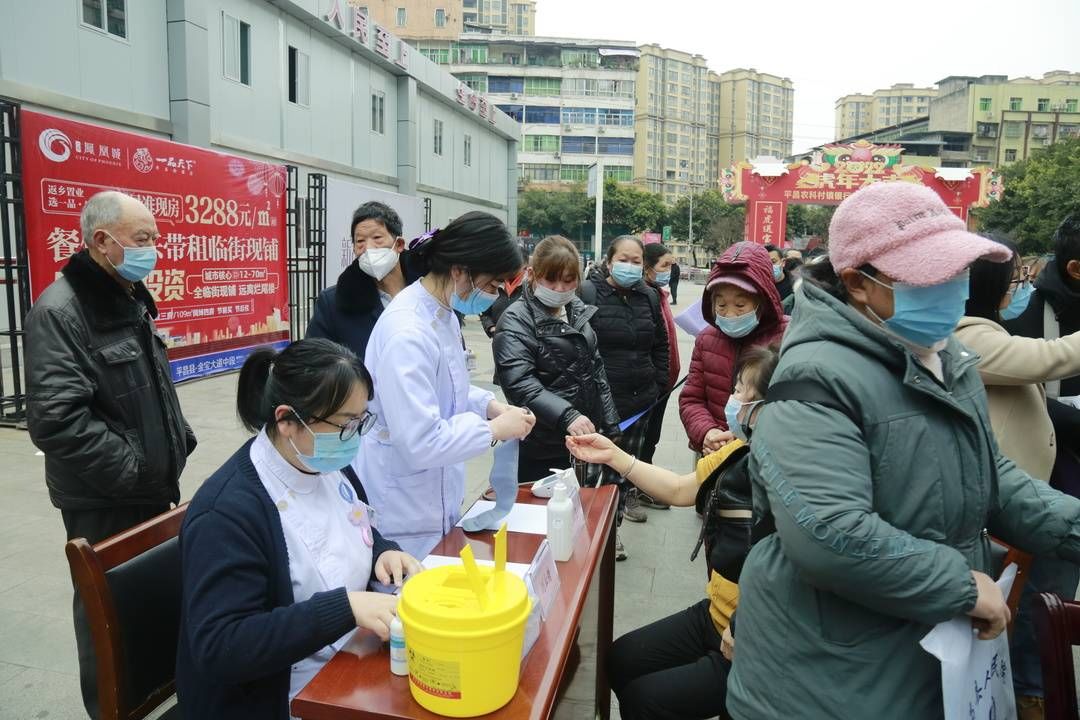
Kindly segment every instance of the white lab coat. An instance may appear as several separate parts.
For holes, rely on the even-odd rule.
[[[377,528],[384,537],[395,541],[416,558],[423,558],[458,521],[464,496],[464,462],[489,450],[492,438],[485,414],[494,394],[470,385],[460,326],[454,313],[446,309],[417,281],[398,294],[378,319],[366,348],[365,365],[373,376],[375,397],[369,409],[377,415],[376,424],[362,439],[360,452],[354,465],[376,515]]]

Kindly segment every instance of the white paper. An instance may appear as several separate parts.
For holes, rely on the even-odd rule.
[[[701,300],[699,299],[678,315],[673,318],[676,325],[692,336],[696,337],[698,335],[709,326],[703,317],[701,307]]]
[[[502,521],[506,523],[508,532],[515,532],[542,535],[546,536],[547,526],[546,505],[514,504],[510,512]],[[478,500],[463,517],[462,520],[478,515],[495,507],[495,503],[484,500]],[[457,526],[461,526],[460,520]]]
[[[993,640],[978,640],[969,617],[965,616],[939,624],[919,642],[922,647],[941,661],[944,720],[1016,720],[1016,712],[1007,633],[1003,632]],[[1006,598],[1017,575],[1017,566],[1011,563],[1003,572],[997,584]]]
[[[443,566],[447,566],[464,565],[460,557],[454,557],[435,555],[428,555],[422,562],[423,567],[426,569]],[[530,567],[530,564],[506,562],[506,570],[524,579],[525,576]],[[480,566],[493,567],[495,562],[491,560],[476,559],[476,563]]]

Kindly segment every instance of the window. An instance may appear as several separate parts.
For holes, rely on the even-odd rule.
[[[1078,112],[1078,98],[1072,98],[1070,99],[1066,99],[1065,104],[1065,112],[1074,113]]]
[[[418,52],[427,57],[433,62],[437,64],[449,64],[449,48],[430,48],[428,49],[422,49]]]
[[[558,152],[560,147],[559,136],[555,135],[524,135],[524,151],[531,152]]]
[[[407,20],[407,15],[406,8],[402,7],[398,7],[396,13],[396,23],[398,27],[405,27]]]
[[[443,121],[434,118],[433,125],[433,150],[435,155],[442,156],[443,152]]]
[[[457,62],[464,64],[487,64],[487,45],[463,45],[456,48],[457,52]]]
[[[371,131],[378,134],[384,134],[385,130],[385,95],[381,92],[373,92],[371,96]]]
[[[525,108],[524,119],[524,123],[553,124],[559,124],[560,120],[560,108],[549,106],[529,106]]]
[[[633,155],[633,147],[634,143],[633,138],[599,137],[597,145],[597,153],[602,154],[627,155]]]
[[[560,179],[565,182],[585,182],[588,178],[589,165],[563,165],[561,168]]]
[[[987,112],[991,110],[991,98],[980,98],[979,103],[979,111]]]
[[[524,77],[489,76],[488,84],[489,92],[494,93],[523,93],[525,85]]]
[[[562,124],[592,125],[596,125],[597,116],[596,109],[592,108],[564,108],[562,111]]]
[[[1016,149],[1006,149],[1005,152],[1004,158],[1006,162],[1012,162],[1016,161],[1017,153]]]
[[[1019,122],[1006,122],[1004,126],[1004,136],[1008,138],[1018,138],[1022,136],[1023,132],[1023,123]]]
[[[445,9],[441,8],[436,8],[434,15],[434,23],[436,28],[444,28],[446,23],[446,16]]]
[[[459,74],[458,79],[475,92],[486,94],[488,91],[488,77],[485,75],[477,75]]]
[[[1050,110],[1050,98],[1039,98],[1037,101],[1037,111],[1042,112],[1046,112]]]
[[[471,161],[472,155],[472,137],[468,134],[464,134],[464,145],[463,149],[464,165],[468,167],[472,165]]]
[[[561,89],[561,79],[557,77],[527,77],[524,82],[525,94],[536,96],[559,96]]]
[[[230,15],[223,13],[223,49],[224,77],[247,85],[251,85],[251,30],[250,25]]]
[[[630,182],[633,178],[633,168],[629,166],[604,166],[604,173],[605,179],[614,180],[618,182]]]
[[[522,164],[521,175],[522,180],[540,182],[555,182],[559,180],[560,168],[559,164],[527,164]]]
[[[501,105],[497,105],[498,109],[519,123],[523,122],[524,118],[524,110],[522,105]]]
[[[126,13],[125,0],[82,0],[82,22],[87,25],[119,38],[126,38]]]
[[[1009,106],[1010,111],[1020,111],[1022,108],[1022,97],[1010,97]]]
[[[288,102],[307,107],[310,103],[310,59],[308,55],[289,45],[288,50]]]
[[[617,109],[599,108],[597,117],[600,125],[611,126],[621,126],[628,127],[633,126],[634,121],[633,110],[625,109]]]
[[[568,136],[562,138],[562,152],[565,154],[596,154],[596,137],[576,137]]]

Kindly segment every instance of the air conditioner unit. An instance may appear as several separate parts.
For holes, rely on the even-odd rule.
[[[604,127],[600,126],[599,128],[598,126],[597,133],[599,134],[603,134],[606,132]]]
[[[560,152],[557,151],[553,153],[553,157],[556,159],[562,158]]]
[[[513,100],[517,100],[518,98],[518,94],[516,93],[511,93],[510,95],[510,99]]]
[[[572,126],[568,124],[567,124],[563,126],[563,130],[566,131],[570,131],[572,130]]]

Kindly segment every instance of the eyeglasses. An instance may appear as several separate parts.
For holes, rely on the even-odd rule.
[[[357,434],[364,435],[373,427],[378,416],[370,411],[366,411],[363,415],[352,418],[344,424],[338,424],[328,419],[313,415],[312,414],[311,419],[329,424],[340,429],[339,437],[343,441],[349,440]]]

